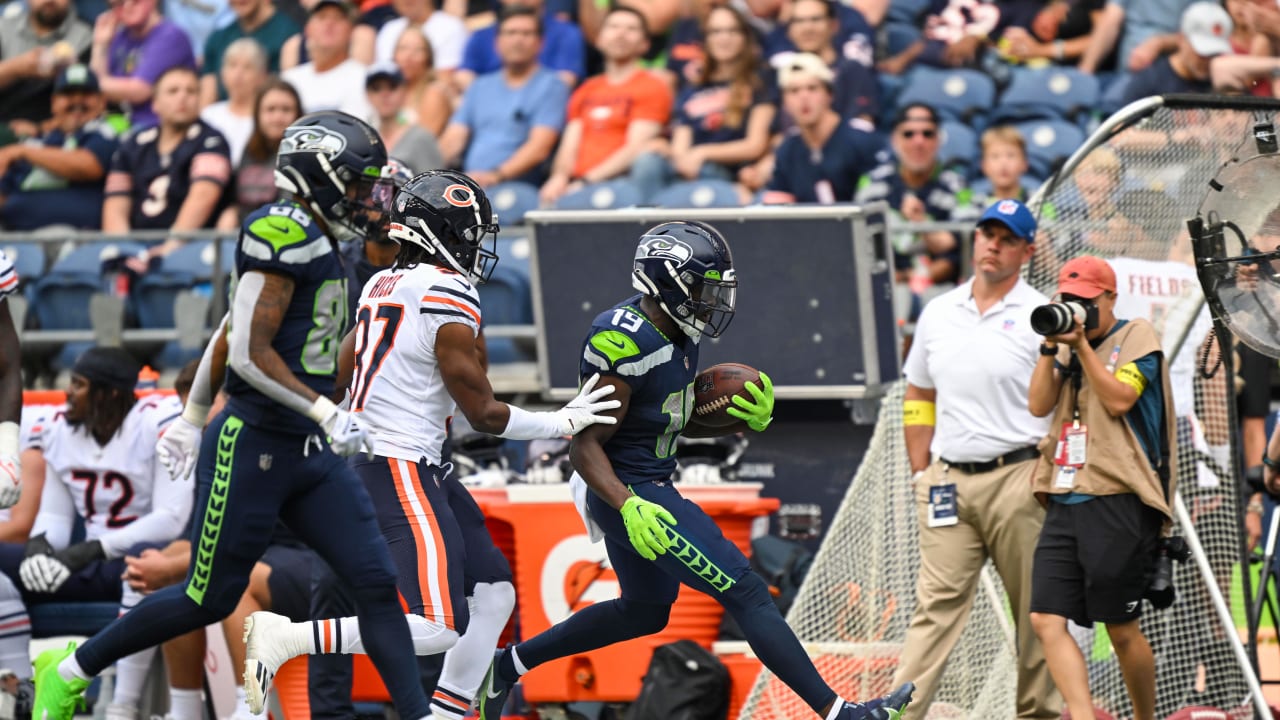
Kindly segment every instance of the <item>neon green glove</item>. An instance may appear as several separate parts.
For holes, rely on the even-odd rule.
[[[754,397],[754,402],[745,399],[738,395],[733,395],[732,402],[735,407],[728,408],[725,412],[731,416],[746,422],[749,428],[758,432],[764,431],[772,421],[772,413],[774,405],[773,388],[770,378],[761,371],[760,378],[763,389],[752,382],[747,382],[744,387]]]
[[[625,501],[620,509],[628,536],[634,548],[640,556],[647,560],[654,561],[658,555],[665,553],[671,544],[670,537],[664,524],[675,525],[677,520],[662,506],[634,495]]]

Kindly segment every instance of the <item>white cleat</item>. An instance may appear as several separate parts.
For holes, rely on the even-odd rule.
[[[305,648],[295,652],[291,647],[289,631],[293,624],[287,617],[264,611],[251,613],[245,621],[244,639],[246,646],[246,658],[244,676],[244,686],[247,704],[251,713],[257,715],[263,713],[274,676],[283,664],[297,655],[305,653]]]

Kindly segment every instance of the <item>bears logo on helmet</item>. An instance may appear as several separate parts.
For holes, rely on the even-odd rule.
[[[476,201],[476,196],[473,190],[465,184],[452,184],[445,188],[443,192],[443,196],[446,202],[456,207],[463,208],[472,207]]]

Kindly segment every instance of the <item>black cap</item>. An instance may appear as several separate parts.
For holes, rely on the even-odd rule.
[[[912,102],[900,108],[894,118],[891,127],[896,128],[900,125],[910,120],[914,121],[917,120],[930,122],[935,126],[940,125],[940,118],[937,112],[933,107],[921,102]],[[918,115],[922,113],[927,114],[928,118],[914,117],[910,115]]]
[[[73,64],[63,69],[58,75],[55,81],[53,91],[54,93],[73,92],[85,92],[96,93],[101,91],[96,74],[85,64]]]
[[[308,17],[315,14],[323,8],[330,6],[338,8],[350,19],[353,21],[357,18],[358,14],[356,7],[352,4],[343,0],[320,0],[309,10]]]
[[[368,89],[372,84],[378,80],[384,79],[389,80],[396,86],[402,85],[405,81],[403,75],[398,66],[393,63],[385,62],[375,64],[367,70],[365,85]]]

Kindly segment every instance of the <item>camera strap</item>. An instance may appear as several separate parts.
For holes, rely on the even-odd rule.
[[[1080,423],[1079,394],[1082,387],[1083,374],[1083,370],[1081,362],[1074,348],[1071,352],[1071,358],[1066,369],[1064,371],[1071,384],[1072,392],[1072,423],[1074,427],[1079,427]]]

